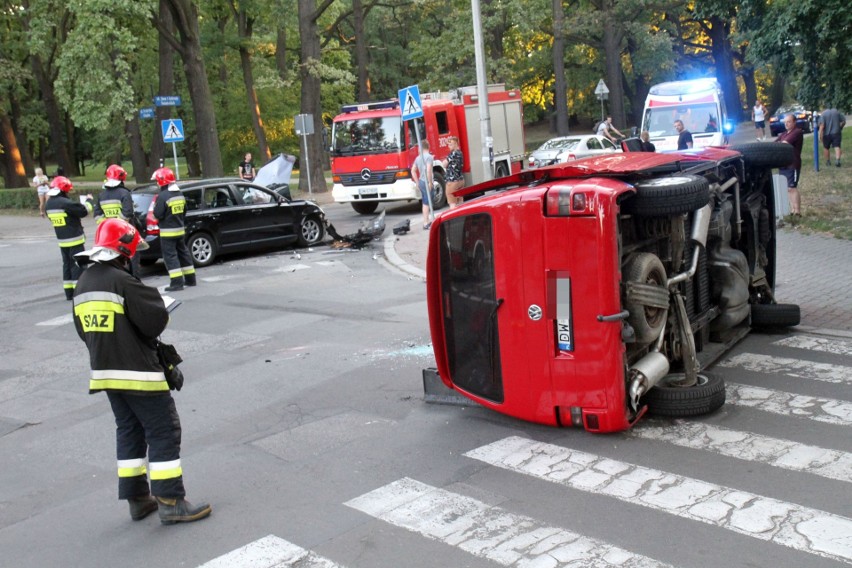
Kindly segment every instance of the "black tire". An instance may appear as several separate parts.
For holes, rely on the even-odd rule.
[[[731,149],[742,154],[746,167],[753,168],[781,168],[790,165],[794,159],[794,150],[791,144],[763,143],[756,142],[732,146]]]
[[[509,170],[505,162],[502,162],[497,165],[495,173],[495,178],[500,178],[509,176]]]
[[[648,404],[648,413],[656,415],[675,418],[680,417],[689,417],[707,414],[716,410],[724,404],[726,396],[724,380],[720,377],[703,372],[698,374],[698,384],[690,387],[684,387],[676,386],[677,381],[683,378],[683,373],[668,375],[642,397],[641,404]]]
[[[303,218],[300,223],[298,229],[298,241],[301,246],[312,246],[321,242],[325,235],[325,226],[319,217],[315,215],[310,215]]]
[[[352,207],[357,213],[362,214],[371,214],[376,210],[378,206],[378,202],[374,201],[366,201],[362,202],[351,202]]]
[[[637,343],[649,343],[658,338],[666,321],[667,309],[635,303],[626,306],[630,313],[626,321],[633,327]],[[665,269],[660,259],[652,253],[638,253],[631,256],[624,266],[624,281],[660,286],[663,294],[667,296],[665,288],[667,277]]]
[[[654,217],[684,214],[702,208],[709,202],[710,196],[709,183],[705,178],[698,176],[670,176],[651,179],[634,184],[637,193],[623,203],[625,212],[630,213],[643,217]]]
[[[187,243],[193,262],[196,267],[205,267],[211,265],[215,260],[217,253],[217,245],[215,239],[208,234],[201,232],[191,236]]]
[[[446,185],[444,176],[441,172],[435,171],[433,174],[433,183],[431,196],[433,209],[437,210],[447,206]]]
[[[751,309],[751,326],[757,328],[777,328],[790,327],[799,325],[801,319],[799,306],[794,304],[752,304]]]

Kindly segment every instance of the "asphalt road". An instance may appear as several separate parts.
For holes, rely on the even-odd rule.
[[[27,233],[3,217],[0,230],[0,565],[17,567],[212,566],[438,567],[533,566],[824,567],[852,565],[852,337],[831,331],[749,336],[714,369],[728,382],[728,403],[714,415],[683,421],[644,420],[631,432],[605,436],[522,423],[477,407],[424,404],[420,369],[431,364],[423,280],[395,269],[384,260],[380,243],[359,251],[333,251],[327,247],[228,257],[199,273],[199,286],[184,291],[165,336],[184,356],[185,389],[175,395],[183,426],[183,467],[190,500],[210,500],[214,510],[211,518],[184,526],[162,526],[155,517],[132,523],[125,504],[116,500],[114,424],[104,395],[86,395],[87,359],[59,285],[59,256],[49,226]],[[353,232],[364,219],[344,206],[328,205],[328,214],[341,232]],[[392,208],[387,223],[418,215],[417,204]],[[156,267],[144,277],[150,285],[166,285],[166,274]]]

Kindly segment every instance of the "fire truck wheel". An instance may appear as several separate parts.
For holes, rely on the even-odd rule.
[[[624,271],[624,279],[629,288],[630,283],[654,286],[637,293],[635,299],[630,292],[624,306],[631,312],[627,320],[634,330],[637,343],[649,343],[657,339],[666,321],[669,295],[665,287],[667,278],[665,269],[659,258],[651,253],[638,253],[631,256],[625,264]],[[659,307],[660,303],[667,307]],[[651,303],[657,305],[647,305]]]
[[[794,158],[794,148],[789,144],[771,144],[756,142],[732,146],[731,149],[742,154],[746,167],[767,168],[779,168],[784,167],[792,163]]]
[[[433,207],[435,210],[443,208],[447,205],[446,188],[446,183],[443,175],[441,172],[435,171],[433,174],[432,203]]]
[[[752,327],[759,328],[779,328],[797,326],[800,322],[800,309],[798,305],[792,304],[753,304],[751,307],[751,321]]]
[[[378,206],[378,202],[367,202],[352,202],[351,204],[353,208],[357,213],[362,214],[371,214],[376,210]]]
[[[684,373],[675,373],[666,376],[642,397],[641,404],[647,404],[649,413],[655,415],[675,418],[696,416],[705,414],[715,411],[724,404],[726,395],[724,382],[720,377],[706,373],[699,373],[697,379],[697,384],[688,387],[678,385],[684,378]]]
[[[704,177],[688,175],[680,176],[662,177],[635,183],[636,194],[624,202],[624,211],[642,217],[657,217],[684,214],[703,207],[709,202],[710,196],[709,183]]]

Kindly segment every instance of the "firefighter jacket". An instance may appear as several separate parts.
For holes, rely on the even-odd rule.
[[[171,185],[162,187],[156,199],[154,211],[154,216],[159,220],[160,238],[172,238],[183,237],[185,234],[185,213],[186,201],[184,195],[176,185]]]
[[[169,317],[162,298],[157,289],[146,285],[117,264],[118,260],[104,263],[94,262],[79,277],[75,291],[73,314],[76,331],[89,349],[91,372],[89,392],[113,391],[137,394],[158,394],[170,391],[155,348],[157,338],[167,326]]]
[[[48,198],[45,208],[46,213],[54,228],[60,247],[67,248],[85,244],[85,237],[81,220],[88,215],[91,205],[72,201],[64,191],[59,194]]]
[[[130,222],[135,225],[134,220],[134,210],[132,198],[129,190],[122,185],[109,188],[105,187],[104,189],[96,199],[93,207],[93,211],[96,222],[100,223],[108,218],[118,218]]]

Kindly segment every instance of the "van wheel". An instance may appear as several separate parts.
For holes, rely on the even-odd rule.
[[[623,208],[625,212],[634,214],[641,217],[660,217],[683,214],[702,208],[709,202],[710,196],[709,183],[704,177],[687,175],[689,176],[675,176],[655,178],[634,184],[637,193],[624,202]]]
[[[667,278],[665,269],[659,258],[651,253],[638,253],[631,256],[624,268],[624,280],[628,290],[628,300],[624,303],[630,314],[627,320],[634,330],[637,343],[649,343],[658,338],[666,321],[668,312],[669,294],[665,286]],[[636,292],[636,298],[631,298],[630,283],[637,284],[646,288]]]
[[[351,202],[352,207],[357,213],[362,214],[371,214],[376,210],[378,206],[378,202],[373,201],[371,202]]]
[[[746,167],[753,168],[782,168],[791,164],[794,159],[794,148],[789,144],[769,144],[756,142],[732,146],[731,149],[742,154]]]
[[[684,379],[684,373],[675,373],[666,376],[642,397],[641,404],[647,404],[649,413],[659,416],[674,417],[689,417],[707,414],[716,410],[724,404],[726,396],[724,381],[720,377],[706,373],[698,373],[696,385],[684,386],[680,384]]]
[[[447,205],[446,186],[444,175],[440,172],[435,171],[433,174],[433,183],[431,196],[433,209],[441,209]]]
[[[799,306],[794,304],[751,304],[751,326],[757,328],[776,328],[791,327],[799,325],[801,319]]]
[[[507,177],[509,174],[509,170],[505,162],[502,162],[497,165],[495,175],[496,179],[497,178]]]

